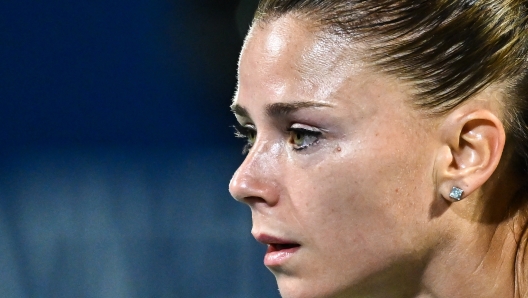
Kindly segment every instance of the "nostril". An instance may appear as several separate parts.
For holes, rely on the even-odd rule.
[[[267,204],[267,202],[264,198],[253,196],[249,197],[245,197],[241,199],[243,200],[237,200],[243,203],[247,204],[251,206],[264,203],[265,204]]]
[[[244,203],[250,205],[260,203],[265,203],[266,201],[265,199],[258,195],[258,190],[253,189],[249,188],[247,184],[243,184],[231,183],[229,188],[231,194],[233,198],[239,202]]]

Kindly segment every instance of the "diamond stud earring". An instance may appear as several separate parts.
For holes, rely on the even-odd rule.
[[[463,190],[457,187],[453,187],[449,195],[450,198],[457,202],[461,200],[464,192]]]

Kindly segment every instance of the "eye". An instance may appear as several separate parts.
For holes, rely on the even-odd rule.
[[[246,143],[243,148],[243,152],[242,153],[244,154],[248,153],[251,148],[254,144],[256,140],[257,133],[255,128],[251,125],[247,125],[243,126],[239,124],[235,124],[234,126],[235,130],[235,137],[240,138],[246,139]]]
[[[294,150],[302,150],[307,148],[317,143],[322,133],[321,131],[315,128],[303,125],[298,124],[294,124],[287,130],[290,134],[290,138],[289,141],[292,146]]]

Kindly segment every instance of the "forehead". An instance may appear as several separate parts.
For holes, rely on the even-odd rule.
[[[309,71],[316,68],[320,71],[325,70],[332,66],[339,60],[345,60],[344,46],[345,42],[344,38],[324,31],[319,28],[310,21],[292,16],[285,16],[278,19],[267,22],[260,22],[253,27],[246,43],[246,48],[254,50],[258,49],[271,59],[283,59],[283,62],[290,62],[296,66],[300,72]]]
[[[302,84],[311,85],[322,83],[328,84],[330,80],[352,74],[351,71],[358,70],[361,65],[360,60],[355,57],[354,52],[344,46],[345,42],[342,37],[323,32],[317,28],[308,21],[290,16],[286,16],[269,22],[260,22],[253,26],[247,38],[240,58],[239,79],[241,84],[247,79],[257,79],[262,83],[274,85],[280,85],[280,80],[294,80]]]
[[[245,107],[248,111],[255,110],[262,111],[263,107],[274,103],[311,102],[335,106],[344,114],[371,114],[380,108],[387,109],[402,109],[402,103],[409,98],[409,88],[396,79],[373,70],[363,62],[361,55],[368,52],[360,49],[366,45],[356,45],[345,38],[321,31],[308,21],[290,16],[285,16],[278,19],[254,25],[247,38],[240,57],[238,89],[233,103]]]

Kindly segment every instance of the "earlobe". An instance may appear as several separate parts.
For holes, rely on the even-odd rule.
[[[486,182],[497,168],[503,152],[505,141],[505,133],[503,125],[496,115],[487,109],[477,109],[469,107],[462,107],[453,113],[447,116],[441,128],[442,142],[442,148],[437,155],[436,168],[436,181],[439,193],[446,199],[454,203],[470,196]]]

